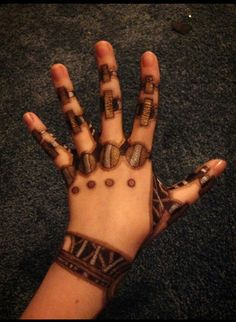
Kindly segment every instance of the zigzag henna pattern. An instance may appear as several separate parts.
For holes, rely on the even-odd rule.
[[[110,300],[114,293],[117,286],[117,283],[130,268],[131,266],[131,261],[125,258],[117,252],[97,242],[90,240],[72,232],[67,232],[66,236],[70,238],[70,249],[66,251],[67,250],[62,249],[56,261],[60,265],[76,276],[80,276],[98,287],[106,288],[108,300]]]
[[[157,227],[165,211],[169,211],[168,212],[171,216],[167,223],[169,225],[178,219],[182,214],[189,206],[188,204],[184,204],[178,201],[170,199],[168,191],[168,188],[164,186],[158,178],[153,174],[153,202],[152,206],[153,226],[153,231],[151,235],[151,238],[155,237],[156,233]]]
[[[196,170],[188,175],[185,180],[181,181],[170,187],[164,187],[160,180],[153,175],[153,222],[154,236],[155,234],[155,228],[158,224],[165,210],[171,215],[171,216],[167,223],[169,225],[176,221],[186,210],[190,205],[186,203],[184,204],[178,201],[170,199],[168,191],[184,186],[197,179],[198,179],[201,185],[201,188],[199,192],[199,196],[201,196],[205,193],[211,188],[215,181],[215,176],[211,176],[207,175],[210,169],[206,166],[202,166],[197,172]]]

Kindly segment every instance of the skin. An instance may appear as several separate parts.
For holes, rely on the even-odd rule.
[[[97,164],[96,170],[88,176],[77,173],[74,182],[68,190],[68,199],[69,217],[68,230],[80,233],[116,249],[130,259],[134,259],[139,249],[151,231],[152,164],[151,160],[146,161],[143,167],[137,170],[130,167],[125,157],[121,156],[118,164],[115,168],[108,171],[103,169]],[[41,285],[20,319],[73,318],[94,318],[104,307],[104,290],[66,271],[57,264],[53,263]],[[105,119],[104,115],[101,115],[101,130],[100,143],[111,141],[119,146],[123,143],[125,135],[123,131],[122,120],[122,115],[121,111],[116,111],[114,119]],[[138,118],[134,119],[132,132],[129,138],[129,143],[140,142],[150,151],[152,147],[153,137],[157,120],[152,119],[147,127],[140,127]],[[141,79],[148,75],[152,75],[156,83],[160,83],[160,73],[158,59],[154,53],[147,51],[141,56],[140,65]],[[200,182],[196,180],[186,186],[172,190],[170,194],[171,198],[190,204],[196,202],[199,198]],[[100,41],[95,44],[95,56],[98,67],[104,64],[116,69],[117,65],[112,45],[106,41]],[[81,132],[73,136],[74,143],[78,154],[85,152],[92,152],[97,144],[91,135],[87,124],[83,124]],[[55,88],[65,86],[70,90],[74,90],[67,68],[61,64],[56,64],[51,67],[52,82]],[[22,118],[30,132],[35,129],[39,131],[47,128],[34,112],[27,112]],[[55,148],[59,154],[53,162],[58,169],[72,164],[73,155],[61,146]],[[210,169],[209,174],[217,177],[224,171],[226,164],[225,160],[215,159],[205,163]],[[100,83],[100,96],[106,90],[112,89],[117,97],[122,98],[118,79],[114,78],[108,83]],[[71,109],[79,116],[82,112],[82,108],[74,96],[70,102],[60,108],[65,112]],[[144,94],[142,90],[137,98],[140,102],[146,97],[153,98],[154,104],[158,104],[159,98],[157,89],[153,94]],[[158,234],[162,232],[167,226],[165,218],[159,223]],[[107,187],[104,183],[107,178],[112,178],[115,183],[112,187]],[[96,181],[96,187],[88,190],[87,183],[90,179]],[[135,187],[131,188],[127,185],[127,181],[131,178],[135,180]],[[76,186],[80,188],[79,193],[73,195],[72,190]],[[44,134],[44,140],[50,140],[50,135]]]

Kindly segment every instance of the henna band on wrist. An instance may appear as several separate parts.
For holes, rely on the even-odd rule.
[[[111,299],[120,281],[131,267],[132,260],[126,258],[117,251],[111,249],[101,243],[73,232],[67,232],[66,235],[67,243],[69,239],[69,247],[66,247],[66,250],[62,248],[56,261],[61,266],[73,274],[86,280],[94,285],[106,290],[107,301]]]

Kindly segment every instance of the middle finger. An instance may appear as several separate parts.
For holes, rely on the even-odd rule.
[[[95,48],[96,58],[100,76],[100,85],[101,107],[101,130],[100,143],[104,144],[108,142],[112,142],[119,147],[124,143],[125,136],[123,131],[122,122],[121,90],[120,87],[119,80],[117,76],[117,64],[112,46],[109,42],[105,41],[100,41],[96,43]]]

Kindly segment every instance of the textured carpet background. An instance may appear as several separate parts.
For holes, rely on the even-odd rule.
[[[53,132],[67,144],[70,140],[50,79],[49,69],[52,64],[60,62],[67,65],[89,118],[98,130],[99,102],[97,73],[93,50],[96,41],[106,39],[115,46],[123,90],[125,129],[130,131],[139,85],[139,57],[145,50],[153,50],[159,57],[161,73],[161,97],[158,123],[153,154],[155,168],[159,176],[168,184],[178,181],[198,165],[211,158],[224,158],[229,161],[227,170],[218,180],[211,192],[189,210],[187,216],[171,227],[142,251],[113,301],[99,317],[107,319],[160,319],[204,319],[225,319],[234,318],[236,314],[235,269],[235,129],[235,42],[236,6],[231,4],[101,4],[97,5],[55,4],[40,4],[34,5],[6,4],[0,6],[0,30],[1,48],[0,52],[1,124],[0,128],[1,156],[1,203],[0,207],[1,225],[1,261],[0,284],[1,319],[17,318],[27,305],[46,273],[62,240],[67,223],[67,202],[64,182],[49,160],[28,133],[21,120],[23,113],[27,111],[35,111]],[[193,30],[184,36],[171,30],[171,22],[180,19],[189,19]],[[190,12],[193,18],[186,18]]]

